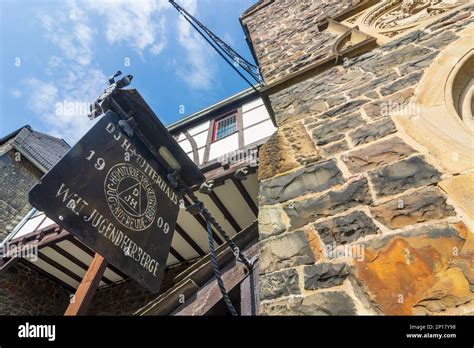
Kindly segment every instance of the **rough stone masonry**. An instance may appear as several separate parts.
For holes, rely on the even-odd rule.
[[[329,18],[342,21],[350,17],[345,13],[364,1],[278,1],[261,1],[242,16],[267,85],[265,90],[279,129],[260,150],[259,179],[260,183],[259,212],[260,248],[260,313],[264,315],[344,315],[367,314],[405,315],[416,314],[474,314],[474,238],[466,218],[470,213],[460,209],[440,183],[452,176],[441,168],[427,150],[398,127],[388,106],[407,107],[416,95],[417,87],[444,49],[472,30],[474,6],[463,6],[392,39],[380,40],[378,47],[335,64],[327,64],[312,74],[307,71],[330,56],[339,36],[325,29]]]

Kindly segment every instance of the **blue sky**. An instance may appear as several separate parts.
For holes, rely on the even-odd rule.
[[[0,137],[26,124],[30,124],[34,129],[63,138],[72,145],[94,124],[84,115],[86,106],[96,98],[106,85],[107,77],[118,70],[135,76],[131,87],[138,89],[145,99],[164,123],[168,124],[249,87],[193,30],[165,0],[0,0],[0,49],[1,60],[0,81]],[[238,19],[243,11],[252,5],[257,0],[179,0],[177,1],[246,58],[252,60]]]

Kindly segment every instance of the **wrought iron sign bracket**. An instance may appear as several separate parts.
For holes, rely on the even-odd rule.
[[[131,84],[133,77],[132,75],[127,75],[123,77],[123,78],[116,82],[114,79],[122,74],[121,70],[117,72],[108,78],[109,85],[94,103],[90,107],[90,112],[88,115],[89,119],[93,120],[106,112],[110,107],[108,104],[110,96],[118,89],[124,88]]]
[[[134,133],[134,130],[137,126],[137,122],[132,118],[134,117],[131,117],[126,120],[120,120],[118,123],[119,127],[124,131],[127,136],[132,137],[133,137]]]

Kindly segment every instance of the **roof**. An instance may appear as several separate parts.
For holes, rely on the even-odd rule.
[[[268,5],[274,2],[274,0],[258,0],[258,2],[257,2],[251,6],[246,10],[242,13],[241,18],[242,19],[247,16],[257,11],[263,7]]]
[[[26,125],[10,133],[4,137],[2,138],[0,138],[0,146],[7,142],[9,140],[16,136],[21,130],[25,128],[31,131],[32,129],[30,125]]]
[[[1,139],[0,140],[0,145],[10,140],[11,140],[11,145],[42,171],[47,171],[53,167],[62,157],[65,153],[69,151],[70,147],[64,140],[33,130],[29,125],[23,127]]]

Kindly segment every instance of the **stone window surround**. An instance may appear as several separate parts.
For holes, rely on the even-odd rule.
[[[466,71],[466,64],[470,63],[474,57],[474,49],[472,45],[474,38],[474,27],[471,26],[459,33],[461,37],[443,50],[423,77],[415,93],[414,104],[417,108],[410,108],[416,113],[402,112],[398,114],[392,114],[393,122],[409,136],[422,147],[422,153],[432,158],[434,163],[442,169],[446,178],[438,184],[448,195],[463,214],[463,221],[474,231],[474,206],[473,202],[474,192],[474,131],[463,122],[456,106],[457,94],[462,93],[456,85],[457,78]]]
[[[453,105],[456,109],[458,114],[468,128],[474,133],[474,48],[463,59],[458,70],[453,74],[455,77],[451,83],[452,85],[451,90],[452,102],[448,100],[449,105]]]

